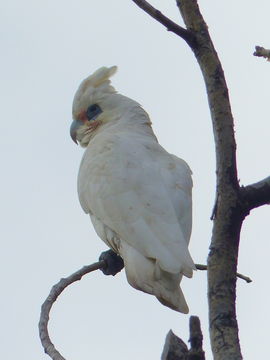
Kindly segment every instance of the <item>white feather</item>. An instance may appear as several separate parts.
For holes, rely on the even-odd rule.
[[[156,296],[160,302],[173,309],[185,313],[189,311],[179,284],[183,275],[190,277],[195,267],[188,250],[188,246],[191,230],[192,215],[191,192],[192,185],[191,172],[187,164],[182,160],[164,150],[158,143],[151,128],[151,123],[148,116],[138,103],[119,94],[103,91],[99,86],[93,91],[87,90],[89,99],[87,106],[97,102],[103,111],[100,117],[100,126],[89,138],[89,143],[82,160],[78,178],[78,189],[80,202],[85,212],[90,214],[95,229],[100,238],[123,257],[128,281],[133,287]],[[77,94],[77,103],[82,104]],[[74,113],[78,112],[75,105]]]

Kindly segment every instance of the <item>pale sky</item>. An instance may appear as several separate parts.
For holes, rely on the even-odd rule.
[[[55,282],[87,264],[95,262],[106,246],[96,235],[89,220],[80,207],[77,196],[76,180],[83,149],[75,146],[69,135],[73,96],[81,80],[101,66],[119,65],[118,73],[113,77],[113,84],[119,92],[140,102],[151,117],[156,135],[165,148],[188,162],[194,173],[194,221],[190,250],[195,263],[205,263],[211,236],[211,225],[210,217],[214,201],[215,181],[215,166],[214,147],[210,116],[203,81],[196,60],[184,41],[170,33],[135,6],[131,0],[106,1],[76,0],[71,1],[9,0],[0,5],[1,47],[1,82],[0,87],[2,104],[1,145],[2,184],[1,189],[2,246],[1,257],[2,274],[0,303],[1,313],[0,357],[6,360],[22,359],[35,360],[50,359],[43,352],[38,336],[38,324],[40,307]],[[160,359],[166,333],[171,329],[184,340],[188,341],[188,326],[189,316],[177,313],[161,305],[154,297],[135,290],[127,284],[124,272],[114,277],[106,277],[99,270],[69,287],[58,300],[51,313],[50,332],[53,343],[67,360],[100,359]],[[269,1],[231,0],[216,2],[203,0],[199,2],[223,65],[229,87],[236,131],[239,177],[241,184],[246,185],[269,176],[269,85],[270,63],[252,55],[255,44],[269,48]],[[268,326],[270,320],[268,268],[270,246],[268,233],[270,209],[266,206],[252,212],[244,224],[241,240],[238,271],[253,278],[252,284],[238,280],[237,309],[242,349],[245,360],[264,358],[269,331]],[[207,359],[211,359],[208,336],[206,273],[197,271],[192,279],[183,280],[182,285],[192,315],[200,316],[204,333],[204,348],[207,354]],[[175,21],[181,21],[174,0],[151,2]]]

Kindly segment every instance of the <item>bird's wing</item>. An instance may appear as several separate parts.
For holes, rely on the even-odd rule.
[[[156,260],[158,265],[164,270],[173,273],[181,272],[187,276],[191,276],[194,265],[189,253],[187,245],[189,239],[191,224],[191,173],[185,162],[172,155],[168,154],[160,145],[151,139],[145,138],[141,140],[130,134],[125,134],[112,137],[108,140],[96,137],[86,151],[80,169],[78,183],[79,197],[84,210],[91,213],[116,233],[122,241],[125,241],[145,256]]]

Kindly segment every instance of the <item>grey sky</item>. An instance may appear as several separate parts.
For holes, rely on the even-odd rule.
[[[203,82],[197,63],[185,43],[146,15],[129,0],[120,0],[116,2],[83,0],[71,1],[10,0],[1,3],[1,82],[0,87],[2,104],[1,145],[2,184],[1,189],[2,248],[1,255],[2,274],[0,307],[2,311],[0,356],[6,360],[21,359],[49,359],[43,352],[39,341],[37,328],[40,306],[54,283],[86,264],[94,262],[106,247],[93,231],[89,218],[82,212],[77,198],[76,183],[78,168],[84,150],[75,146],[69,136],[73,95],[82,79],[101,66],[119,65],[119,71],[111,80],[118,91],[140,102],[151,117],[159,142],[169,151],[186,160],[194,172],[194,224],[190,250],[196,263],[205,263],[211,236],[210,217],[214,199],[215,179],[215,158],[210,116]],[[171,328],[184,339],[188,339],[188,317],[166,308],[149,295],[136,291],[127,284],[124,273],[111,278],[96,272],[68,288],[52,310],[50,329],[53,342],[68,360],[76,360],[98,357],[102,359],[159,359],[166,334]],[[236,126],[239,176],[241,184],[252,183],[269,175],[269,84],[270,64],[251,55],[255,45],[269,46],[269,2],[248,0],[213,2],[202,0],[200,4],[222,62],[228,82]],[[238,271],[254,279],[252,285],[238,281],[237,309],[243,353],[246,360],[265,357],[265,349],[261,344],[267,343],[270,316],[268,306],[269,290],[267,274],[270,248],[268,238],[269,207],[265,207],[254,211],[245,223],[242,234]],[[206,292],[206,272],[197,272],[192,280],[183,280],[183,289],[192,314],[200,316],[205,335],[205,349],[210,360],[209,351]],[[155,1],[151,2],[176,21],[180,18],[174,1]]]

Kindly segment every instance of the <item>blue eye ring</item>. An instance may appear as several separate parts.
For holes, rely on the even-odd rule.
[[[102,114],[102,110],[98,104],[93,104],[89,106],[86,112],[87,117],[89,121],[95,120],[98,116],[101,112]]]

